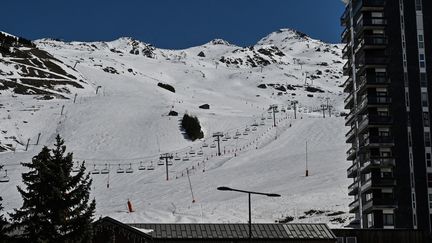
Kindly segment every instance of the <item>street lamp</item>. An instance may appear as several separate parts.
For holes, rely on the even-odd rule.
[[[273,193],[267,193],[248,191],[244,190],[234,189],[229,187],[223,186],[219,187],[217,187],[217,190],[224,191],[233,191],[237,192],[246,193],[248,194],[248,199],[249,217],[249,223],[248,221],[249,229],[249,241],[251,242],[252,237],[252,233],[251,214],[251,194],[262,195],[270,197],[281,197],[281,195]]]

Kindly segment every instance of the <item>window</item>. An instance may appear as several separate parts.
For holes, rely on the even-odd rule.
[[[427,107],[428,105],[428,97],[426,92],[422,92],[421,95],[421,99],[422,105],[423,107]]]
[[[344,237],[337,237],[337,243],[344,243]]]
[[[394,214],[383,214],[383,225],[386,226],[393,226],[394,224]]]
[[[419,48],[423,49],[424,47],[424,40],[423,35],[418,35],[418,38]]]
[[[373,199],[373,194],[372,193],[368,193],[366,194],[365,195],[365,199],[367,202]]]
[[[424,135],[425,139],[424,137],[425,141],[425,146],[430,147],[431,145],[431,143],[430,132],[425,132]]]
[[[426,153],[426,161],[427,167],[432,167],[431,154],[432,153]]]
[[[423,124],[425,127],[429,127],[429,112],[423,112]]]
[[[421,11],[422,9],[422,4],[421,0],[415,0],[416,10],[417,11]]]
[[[355,237],[346,237],[346,243],[357,243],[357,238]]]
[[[420,54],[419,56],[420,68],[425,68],[425,55],[424,54]]]
[[[428,187],[432,187],[432,173],[428,173],[427,175]]]
[[[373,217],[374,217],[373,213],[369,213],[368,215],[367,213],[367,226],[368,228],[373,227],[374,223]]]
[[[427,87],[427,80],[426,73],[420,73],[420,83],[421,87]]]

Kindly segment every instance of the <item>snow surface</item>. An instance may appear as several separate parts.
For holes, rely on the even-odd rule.
[[[85,160],[89,172],[109,168],[110,174],[93,174],[92,195],[97,201],[97,216],[109,216],[124,222],[247,222],[247,196],[243,194],[217,191],[217,186],[229,186],[234,188],[282,194],[281,198],[253,196],[252,203],[253,222],[273,222],[293,215],[295,222],[327,222],[333,227],[349,222],[347,188],[349,181],[346,177],[346,152],[344,119],[338,115],[343,109],[340,46],[328,44],[309,38],[300,37],[293,30],[283,29],[262,39],[254,48],[275,45],[286,55],[264,68],[241,65],[229,65],[219,62],[221,56],[233,55],[244,60],[251,53],[249,49],[235,46],[219,40],[183,50],[163,50],[125,37],[114,41],[86,43],[76,42],[66,43],[49,39],[37,40],[38,47],[47,51],[70,67],[78,61],[76,69],[89,85],[66,96],[71,99],[38,100],[31,96],[16,95],[10,90],[0,92],[0,143],[10,143],[16,150],[0,153],[0,162],[8,172],[10,183],[0,183],[0,192],[6,212],[21,206],[21,199],[15,185],[22,185],[20,174],[26,170],[18,163],[28,161],[41,150],[42,145],[52,145],[58,132],[65,140],[68,151],[73,151],[75,161]],[[199,117],[205,135],[204,139],[192,142],[185,139],[179,128],[179,121],[185,112]],[[220,131],[233,137],[237,131],[242,134],[239,138],[221,142],[222,156],[217,156],[216,148],[202,147],[205,142],[210,146],[213,142],[212,134]],[[181,158],[188,157],[189,161],[173,161],[167,182],[165,167],[157,165],[161,153],[173,153]],[[297,85],[296,90],[289,90],[280,96],[274,88],[260,89],[256,86],[263,83]],[[333,117],[323,119],[319,108],[327,99],[333,107]],[[273,120],[269,119],[268,106],[278,104],[280,113],[276,113],[277,127],[272,127]],[[157,86],[158,81],[175,86],[176,94]],[[312,93],[305,91],[305,78],[308,85],[322,89],[324,93]],[[305,145],[308,141],[308,165],[310,176],[305,178]],[[298,119],[294,119],[291,103],[293,99],[298,101]],[[323,74],[312,82],[305,74],[315,74],[319,69]],[[131,201],[135,212],[127,213],[127,200]],[[133,168],[133,173],[115,173],[119,169]],[[179,117],[166,116],[171,109],[179,112]],[[147,167],[153,165],[155,170],[137,170],[140,165]],[[107,67],[115,68],[117,75],[102,70]],[[193,203],[187,172],[189,172],[195,204]],[[311,209],[323,211],[310,215],[304,214]],[[197,107],[206,103],[210,105],[209,111]],[[336,217],[325,214],[339,211],[344,212]],[[129,54],[132,47],[137,48],[139,55]],[[142,53],[146,50],[151,50],[152,59]],[[264,121],[264,125],[260,125],[253,131],[253,124]],[[333,220],[339,217],[346,220],[342,223]],[[39,145],[34,144],[41,132]],[[203,156],[195,155],[202,148]],[[24,151],[29,138],[30,147]],[[205,57],[197,56],[203,50]],[[97,96],[94,92],[101,85]],[[247,127],[249,135],[243,135]],[[78,94],[73,104],[74,93]],[[325,61],[329,66],[321,65]]]

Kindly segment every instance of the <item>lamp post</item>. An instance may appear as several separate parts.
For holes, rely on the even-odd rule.
[[[251,194],[262,195],[270,197],[281,197],[281,195],[273,193],[267,193],[250,191],[244,190],[234,189],[229,187],[223,186],[219,187],[217,187],[217,190],[224,191],[233,191],[237,192],[246,193],[248,194],[248,204],[249,220],[248,224],[249,228],[248,237],[249,235],[249,240],[251,243],[252,237],[252,232],[251,213]]]

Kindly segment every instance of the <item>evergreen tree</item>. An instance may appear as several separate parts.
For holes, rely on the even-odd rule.
[[[31,163],[22,163],[23,166],[28,167],[30,171],[22,174],[23,181],[27,189],[17,188],[23,199],[23,206],[10,215],[13,221],[13,228],[23,230],[22,238],[30,239],[34,242],[87,242],[91,240],[92,230],[92,221],[95,209],[95,200],[89,201],[90,188],[92,181],[89,174],[85,174],[85,169],[84,162],[81,164],[79,172],[72,174],[73,158],[72,152],[65,155],[66,147],[59,134],[52,150],[45,146],[39,154],[33,158]]]

